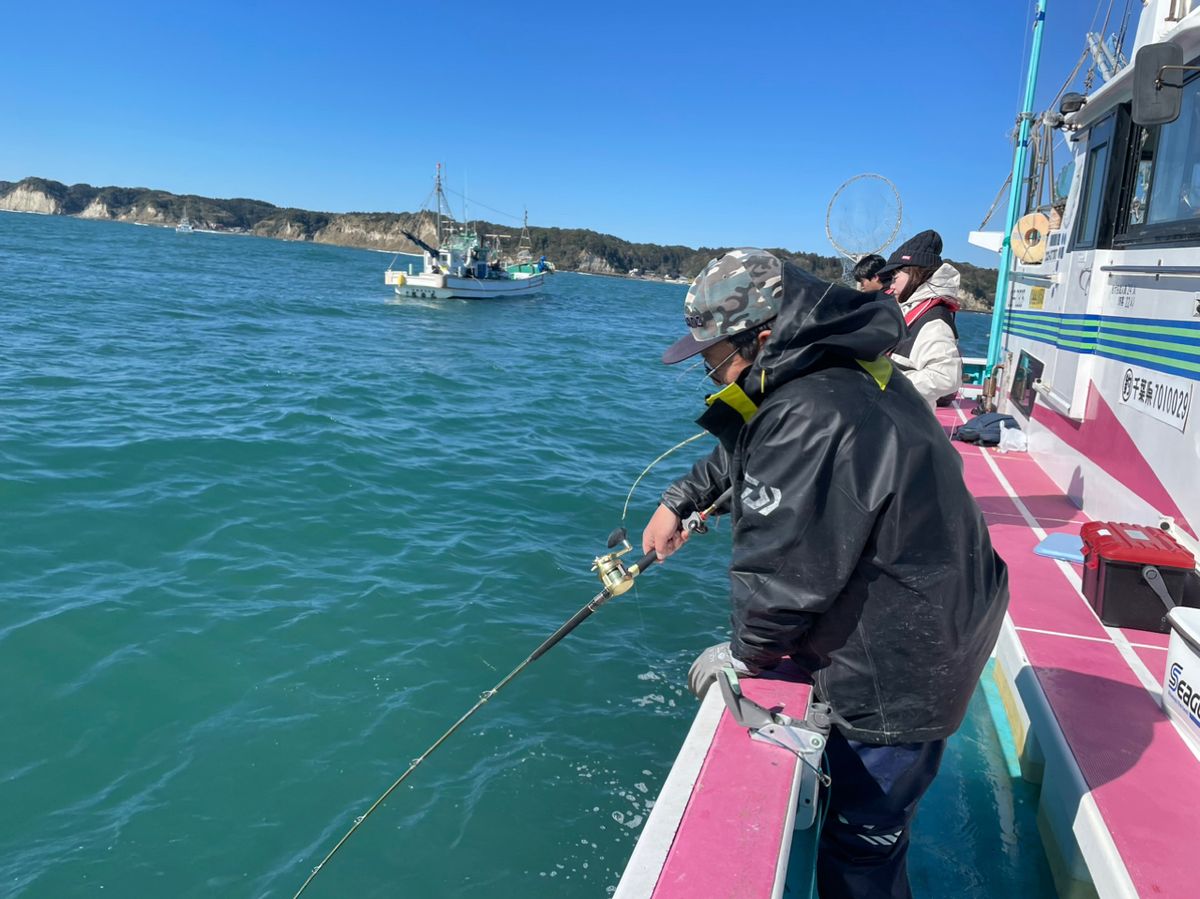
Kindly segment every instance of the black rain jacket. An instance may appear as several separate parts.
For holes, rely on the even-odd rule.
[[[946,739],[961,724],[974,688],[996,640],[1008,604],[1007,567],[992,548],[983,518],[962,477],[962,461],[921,396],[884,356],[906,333],[901,313],[892,298],[828,284],[793,265],[784,264],[784,299],[772,334],[742,384],[757,408],[735,412],[717,399],[699,421],[719,436],[722,445],[666,491],[662,502],[682,517],[711,504],[732,484],[731,624],[733,654],[746,662],[769,668],[788,655],[813,677],[816,697],[832,705],[836,725],[849,738],[878,745]]]

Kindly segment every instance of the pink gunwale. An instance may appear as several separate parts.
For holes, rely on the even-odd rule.
[[[1181,852],[1181,845],[1195,835],[1200,794],[1200,766],[1166,716],[1133,674],[1113,644],[1025,632],[1019,634],[1026,653],[1139,896],[1192,896],[1200,874],[1200,860],[1195,853]]]
[[[782,842],[793,836],[787,825],[792,784],[798,759],[786,750],[753,740],[724,710],[653,893],[654,899],[693,899],[699,895],[711,899],[766,899],[772,895]],[[741,679],[744,695],[766,707],[783,706],[787,715],[802,719],[807,708],[810,686],[799,682],[764,678]]]
[[[1039,539],[1023,520],[1018,525],[999,499],[1007,494],[980,453],[963,453],[967,484],[993,508],[989,524],[994,546],[1008,562],[1012,597],[1009,612],[1026,655],[1136,889],[1141,895],[1192,896],[1200,879],[1200,855],[1180,851],[1180,839],[1195,832],[1200,801],[1200,766],[1151,693],[1146,690],[1057,562],[1032,552]],[[1027,457],[996,454],[991,457],[1024,504],[1046,511],[1056,510],[1055,491],[1048,477]],[[1164,673],[1166,652],[1159,648],[1134,647],[1134,651],[1156,677]],[[1165,636],[1126,629],[1122,632],[1130,642],[1159,647]]]

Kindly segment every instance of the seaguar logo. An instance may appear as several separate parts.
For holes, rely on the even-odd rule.
[[[1168,695],[1187,710],[1193,721],[1200,723],[1200,695],[1200,691],[1192,687],[1182,676],[1183,670],[1181,665],[1177,662],[1171,665],[1168,681]]]
[[[770,515],[779,505],[781,501],[781,492],[776,488],[761,484],[758,480],[747,474],[745,477],[746,485],[743,489],[741,496],[741,501],[746,508],[766,516]]]

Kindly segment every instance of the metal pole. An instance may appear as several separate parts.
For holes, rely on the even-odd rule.
[[[1046,0],[1038,0],[1024,101],[1019,121],[1019,131],[1014,156],[1005,228],[1002,245],[989,342],[986,374],[990,376],[1000,361],[1003,326],[1010,287],[1010,269],[1013,263],[1011,237],[1018,217],[1022,199],[1023,173],[1025,168],[1042,42]]]

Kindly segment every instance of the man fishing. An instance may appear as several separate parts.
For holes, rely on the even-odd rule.
[[[665,559],[688,538],[681,521],[732,488],[731,639],[700,654],[689,673],[689,687],[700,698],[724,666],[750,677],[790,657],[812,680],[815,698],[831,705],[834,724],[826,752],[832,783],[818,859],[818,890],[820,897],[910,897],[906,861],[911,820],[940,763],[946,740],[958,727],[999,630],[1008,601],[1006,567],[992,547],[980,512],[962,480],[960,459],[915,388],[885,356],[906,334],[901,312],[892,298],[828,284],[762,250],[743,248],[710,262],[688,291],[684,312],[688,333],[663,353],[669,365],[700,355],[718,388],[698,422],[720,439],[719,447],[666,490],[643,535],[643,548]]]

